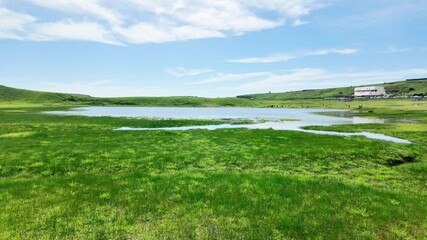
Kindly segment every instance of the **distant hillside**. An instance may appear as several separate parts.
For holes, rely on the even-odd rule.
[[[58,93],[35,91],[12,88],[0,85],[0,103],[5,102],[14,102],[43,104],[48,103],[80,104],[91,105],[114,105],[157,106],[180,106],[184,107],[203,106],[263,106],[266,101],[251,101],[254,100],[266,100],[270,101],[279,100],[319,99],[331,97],[340,97],[351,96],[355,87],[350,87],[310,90],[279,93],[251,94],[228,98],[208,98],[184,96],[172,97],[133,97],[111,98],[102,98],[92,97],[87,95]],[[381,84],[374,84],[377,86],[384,86],[388,94],[399,95],[423,94],[427,96],[427,80],[412,80],[410,81],[405,81]]]
[[[87,95],[44,92],[27,90],[12,88],[0,85],[0,102],[23,103],[58,103],[71,104],[102,105],[120,105],[155,106],[186,106],[190,107],[197,106],[250,106],[254,103],[246,99],[232,98],[208,98],[184,96],[172,97],[132,97],[110,98],[102,98],[92,97]]]
[[[33,103],[68,102],[72,102],[87,101],[92,98],[86,95],[76,94],[70,94],[56,93],[35,91],[20,89],[12,88],[0,85],[0,101],[11,102],[28,102]]]
[[[335,88],[325,89],[319,89],[311,90],[295,91],[279,93],[271,93],[253,94],[238,96],[238,98],[245,98],[263,100],[286,100],[309,99],[321,99],[331,97],[344,97],[353,95],[354,87],[350,87]],[[378,86],[384,86],[386,90],[387,94],[394,95],[405,95],[422,94],[427,95],[427,80],[421,79],[416,79],[418,80],[403,81],[380,84],[372,84]]]

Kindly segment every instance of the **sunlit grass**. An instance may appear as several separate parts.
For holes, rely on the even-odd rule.
[[[117,127],[164,127],[215,124],[228,122],[207,120],[166,120],[44,115],[38,112],[64,108],[10,106],[0,109],[0,239],[323,239],[427,239],[427,166],[426,127],[424,105],[415,106],[409,101],[386,102],[382,100],[364,103],[362,114],[371,116],[412,117],[419,122],[414,124],[376,124],[311,127],[317,129],[340,131],[370,131],[408,139],[416,143],[409,145],[373,140],[362,137],[346,137],[317,135],[300,132],[286,131],[237,129],[176,131],[112,131]],[[322,107],[327,101],[310,101],[311,107]],[[332,102],[330,107],[343,108],[346,103]]]

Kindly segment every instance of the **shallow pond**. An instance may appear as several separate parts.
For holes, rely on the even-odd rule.
[[[229,124],[183,127],[153,128],[129,128],[125,126],[115,130],[180,130],[203,129],[213,130],[224,128],[272,129],[277,130],[289,130],[300,131],[317,134],[321,134],[347,136],[364,136],[368,138],[390,141],[400,143],[410,143],[408,140],[396,138],[380,134],[366,132],[354,133],[347,133],[311,130],[305,130],[301,127],[310,126],[327,126],[343,124],[388,123],[388,119],[364,118],[351,116],[344,110],[314,109],[274,108],[203,108],[193,107],[189,108],[185,107],[81,107],[77,108],[73,108],[69,111],[63,111],[45,112],[50,114],[92,116],[128,117],[137,118],[181,119],[248,119],[256,122],[252,124],[235,125]]]

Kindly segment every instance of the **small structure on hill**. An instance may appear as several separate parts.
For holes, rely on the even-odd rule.
[[[358,87],[354,89],[354,97],[359,98],[364,98],[379,97],[383,97],[387,95],[384,87],[373,86],[369,86],[367,87]]]

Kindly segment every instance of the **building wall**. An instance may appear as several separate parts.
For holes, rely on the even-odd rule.
[[[386,95],[386,91],[385,91],[384,87],[380,87],[372,86],[370,87],[363,87],[355,88],[354,92],[354,96],[357,97],[369,97],[382,96]]]

